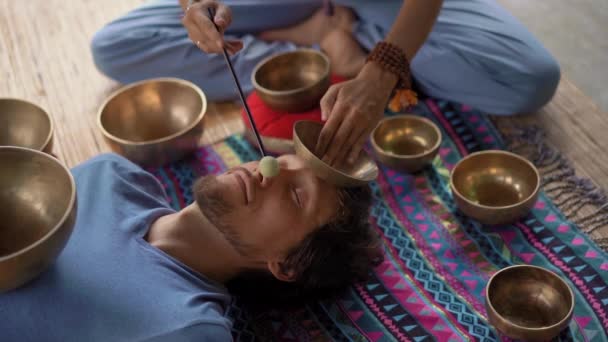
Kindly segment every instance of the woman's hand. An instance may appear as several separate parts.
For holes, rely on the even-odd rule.
[[[224,47],[230,54],[234,54],[243,48],[243,43],[237,40],[231,41],[225,41],[223,35],[225,31],[232,21],[232,16],[230,8],[219,1],[211,0],[201,0],[194,3],[186,8],[182,22],[188,32],[189,38],[203,51],[207,53],[221,53]],[[212,22],[210,18],[208,9],[212,8],[215,14]]]
[[[323,120],[327,120],[320,134],[315,153],[331,165],[340,165],[346,162],[354,164],[367,139],[382,117],[391,93],[397,82],[397,77],[373,63],[367,63],[355,79],[338,84],[332,85],[321,101],[321,108]]]

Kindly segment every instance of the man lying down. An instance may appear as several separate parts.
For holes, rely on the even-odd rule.
[[[364,278],[378,259],[377,237],[368,224],[371,196],[368,188],[337,189],[321,180],[294,154],[279,157],[281,172],[274,178],[264,178],[257,169],[258,162],[247,163],[219,175],[200,178],[193,187],[195,202],[177,213],[166,203],[164,190],[153,176],[125,159],[111,153],[96,157],[73,169],[78,195],[77,221],[68,244],[54,265],[37,279],[22,288],[0,295],[0,341],[231,341],[231,322],[224,314],[233,294],[238,294],[252,305],[275,303],[285,304],[328,296]]]

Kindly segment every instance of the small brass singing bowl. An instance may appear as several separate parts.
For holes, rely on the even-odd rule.
[[[0,146],[14,146],[30,148],[47,153],[52,152],[54,128],[53,122],[49,114],[44,110],[33,103],[18,99],[10,98],[0,98]]]
[[[72,232],[76,216],[76,189],[74,180],[69,170],[55,158],[47,154],[29,148],[1,146],[0,151],[0,211],[0,293],[17,288],[36,278],[54,262],[65,246]]]
[[[301,112],[309,110],[319,105],[320,100],[330,86],[330,63],[328,57],[319,51],[308,49],[301,49],[295,51],[277,54],[262,61],[255,67],[251,77],[253,85],[261,100],[270,107],[276,110],[291,112]]]
[[[207,101],[203,92],[194,84],[184,80],[172,78],[159,78],[146,80],[126,86],[112,94],[101,106],[98,113],[98,126],[102,133],[106,142],[113,151],[124,156],[135,163],[145,166],[160,166],[180,159],[196,149],[203,133],[203,118],[207,108]]]
[[[484,224],[493,225],[511,223],[526,215],[531,210],[537,199],[541,182],[538,170],[530,161],[513,153],[497,150],[490,150],[471,154],[457,163],[451,172],[450,185],[454,199],[459,209],[468,216]]]
[[[329,165],[316,156],[314,152],[319,135],[323,126],[321,123],[310,121],[297,121],[294,126],[293,137],[295,154],[302,158],[318,177],[330,183],[339,187],[352,187],[363,186],[376,179],[378,174],[378,168],[374,161],[364,152],[361,153],[355,162],[351,165],[336,168]]]
[[[553,339],[568,325],[573,313],[574,305],[574,296],[571,289],[565,281],[553,272],[539,267],[528,265],[519,265],[505,268],[494,274],[489,281],[486,288],[486,309],[490,323],[502,334],[512,339],[528,341],[548,341]]]
[[[372,133],[371,143],[378,159],[382,163],[396,170],[412,173],[419,171],[432,162],[438,152],[442,139],[441,133],[438,127],[432,121],[422,117],[411,115],[399,115],[382,119]]]

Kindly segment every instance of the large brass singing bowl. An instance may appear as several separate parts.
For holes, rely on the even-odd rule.
[[[574,298],[572,291],[566,282],[554,273],[539,267],[528,265],[520,265],[505,268],[494,274],[486,286],[486,309],[490,323],[501,333],[513,339],[528,341],[548,341],[557,336],[568,324],[573,314]]]
[[[310,49],[301,49],[295,51],[278,54],[270,57],[262,61],[257,65],[252,74],[252,82],[261,100],[273,109],[291,112],[301,112],[309,110],[319,105],[320,100],[330,86],[330,63],[328,57],[318,51]]]
[[[29,148],[49,153],[52,151],[54,129],[52,120],[50,116],[45,110],[34,104],[23,100],[11,98],[0,98],[0,146],[16,146]]]
[[[196,149],[203,133],[202,121],[207,109],[207,102],[204,94],[197,86],[185,80],[170,78],[161,78],[142,81],[125,87],[112,94],[103,104],[99,110],[98,117],[98,125],[107,143],[113,151],[124,156],[134,162],[144,166],[158,166],[178,160]]]
[[[351,187],[362,186],[376,179],[378,174],[378,168],[374,161],[364,152],[361,153],[355,163],[349,166],[345,166],[341,168],[335,168],[327,164],[317,157],[314,152],[319,135],[323,126],[321,123],[310,121],[297,121],[294,126],[293,138],[295,154],[302,158],[318,177],[326,181],[339,187]]]
[[[441,133],[438,127],[431,121],[422,117],[411,115],[399,115],[382,119],[371,135],[371,143],[378,159],[382,163],[394,169],[411,173],[417,172],[432,162],[438,152],[442,139]]]
[[[18,147],[0,147],[0,210],[0,293],[23,285],[36,277],[54,261],[63,249],[71,234],[76,219],[76,189],[74,180],[68,169],[52,156],[30,149]]]
[[[536,202],[540,186],[540,176],[536,167],[530,162],[524,158],[509,152],[497,150],[490,150],[471,154],[457,163],[451,173],[450,184],[454,199],[459,209],[468,216],[477,220],[482,223],[491,225],[511,223],[526,215]]]

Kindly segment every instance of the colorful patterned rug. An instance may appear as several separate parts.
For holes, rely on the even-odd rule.
[[[372,186],[375,199],[370,222],[383,238],[385,261],[375,269],[369,282],[351,287],[344,295],[331,301],[317,302],[290,312],[272,312],[253,317],[235,302],[228,313],[234,321],[234,338],[238,341],[459,341],[501,341],[496,331],[488,324],[484,307],[484,288],[491,275],[499,269],[515,264],[532,264],[547,268],[567,279],[575,294],[576,307],[571,325],[555,340],[562,341],[607,341],[608,321],[608,255],[592,241],[554,205],[546,193],[542,193],[534,209],[527,217],[512,225],[485,227],[459,213],[455,208],[449,188],[449,171],[462,156],[484,149],[506,148],[506,144],[488,118],[464,106],[425,99],[413,112],[431,119],[441,127],[444,138],[438,157],[424,173],[415,176],[399,173],[383,167],[377,180]],[[152,171],[164,184],[173,208],[181,208],[192,201],[191,186],[195,178],[205,174],[218,173],[228,168],[259,157],[255,149],[238,135],[219,143],[199,150],[191,159]]]

